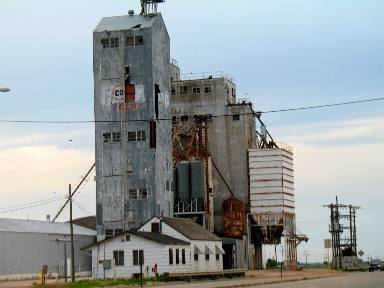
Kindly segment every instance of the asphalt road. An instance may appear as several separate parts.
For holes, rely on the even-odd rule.
[[[252,286],[259,288],[263,287],[268,288],[384,288],[384,272],[376,272],[370,273],[366,272],[364,273],[352,273],[339,277],[310,280],[296,282],[276,284],[259,286]]]

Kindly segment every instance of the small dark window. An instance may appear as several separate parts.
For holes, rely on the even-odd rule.
[[[179,249],[176,249],[176,265],[180,263],[179,258]]]
[[[115,235],[119,235],[119,234],[123,233],[123,229],[115,229]]]
[[[201,89],[199,88],[201,87],[193,87],[193,93],[196,94],[200,94]]]
[[[111,143],[112,137],[111,133],[103,133],[103,143]]]
[[[188,121],[188,115],[185,115],[181,116],[181,121],[184,122]]]
[[[133,164],[132,160],[127,160],[127,173],[128,175],[132,175],[133,173]]]
[[[239,121],[240,119],[240,115],[238,114],[234,114],[233,117],[233,121]]]
[[[127,47],[134,46],[134,37],[127,37],[126,40],[126,45]]]
[[[182,264],[186,264],[185,249],[182,249]]]
[[[119,46],[119,38],[111,38],[110,41],[110,47],[113,48],[118,48]]]
[[[220,255],[218,254],[216,254],[216,260],[219,261],[220,259]]]
[[[113,255],[115,263],[115,266],[124,266],[124,251],[113,251]]]
[[[144,264],[144,251],[142,250],[133,250],[133,265],[137,265]]]
[[[143,36],[136,36],[135,39],[135,46],[140,46],[144,44],[144,41]]]
[[[158,233],[160,233],[160,223],[156,222],[158,223],[154,222],[156,223],[151,223],[151,232]]]
[[[233,87],[232,89],[232,96],[235,97],[236,97],[236,91]]]
[[[137,141],[146,141],[145,131],[137,131]]]
[[[161,92],[160,88],[158,84],[155,84],[155,111],[156,119],[158,119],[159,115],[159,103],[160,97],[159,97]]]
[[[209,254],[205,254],[205,259],[208,261],[210,257],[209,258],[210,255]]]
[[[113,237],[114,233],[113,235],[113,229],[107,229],[106,228],[105,233],[106,238],[110,238]]]
[[[150,148],[152,149],[156,148],[156,122],[152,121],[150,123]]]
[[[169,264],[172,265],[173,265],[173,249],[169,249]]]
[[[199,255],[198,254],[194,254],[194,261],[198,261],[199,259]]]
[[[136,131],[131,131],[133,132],[128,132],[128,142],[136,142],[137,138],[136,137]]]
[[[130,235],[126,235],[126,240],[125,238],[126,241],[130,241]]]
[[[171,94],[172,96],[176,95],[176,90],[174,86],[172,86],[171,89]]]
[[[177,118],[178,117],[174,116],[172,118],[172,123],[173,125],[177,124]]]
[[[208,121],[212,121],[213,119],[213,115],[212,114],[208,114],[207,117]]]
[[[209,84],[209,86],[205,86],[204,91],[204,93],[209,94],[207,93],[212,93],[212,88]]]
[[[148,194],[147,189],[139,189],[139,199],[143,200],[144,199],[148,199]]]
[[[119,132],[113,132],[112,135],[112,141],[113,143],[117,143],[121,142],[121,133]]]
[[[188,94],[188,86],[180,86],[180,95],[184,95]]]
[[[138,198],[138,196],[137,189],[130,189],[129,192],[129,199],[132,200],[137,200]]]
[[[110,46],[109,43],[109,39],[107,38],[103,38],[105,39],[101,39],[101,43],[104,49],[107,48],[111,47]]]
[[[169,180],[166,180],[166,190],[169,191],[170,191],[170,184]]]

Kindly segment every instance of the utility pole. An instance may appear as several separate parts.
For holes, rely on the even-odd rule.
[[[73,232],[73,228],[72,209],[72,197],[71,184],[69,184],[69,194],[70,220],[70,228],[71,246],[71,263],[70,261],[71,269],[71,274],[72,282],[75,282],[75,277],[74,258],[74,245]]]
[[[306,261],[306,267],[308,264],[308,258],[309,254],[307,250],[306,251],[305,249],[304,254]]]

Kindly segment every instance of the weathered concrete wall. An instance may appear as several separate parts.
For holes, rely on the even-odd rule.
[[[160,14],[151,18],[142,16],[128,16],[104,18],[97,28],[94,37],[95,120],[97,121],[95,126],[96,159],[97,229],[98,239],[102,239],[106,230],[126,230],[139,227],[143,223],[155,215],[163,213],[168,216],[172,215],[173,198],[172,185],[171,122],[159,120],[170,118],[169,94],[170,95],[169,73],[170,50],[169,37]],[[135,98],[127,101],[125,95],[121,97],[115,97],[114,90],[124,90],[127,74],[130,84],[134,85]],[[128,195],[131,189],[146,189],[148,195],[146,199],[134,199]],[[103,133],[121,133],[121,140],[116,143],[104,143]],[[150,121],[156,122],[156,148],[150,148]],[[128,132],[144,131],[146,138],[139,141],[128,141]],[[102,39],[115,39],[119,39],[119,47],[109,48],[103,48]],[[128,37],[137,37],[142,36],[143,44],[129,47],[126,43]],[[155,83],[161,89],[156,99]],[[103,27],[110,29],[105,32]]]

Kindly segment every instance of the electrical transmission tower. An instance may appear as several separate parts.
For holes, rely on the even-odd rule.
[[[356,220],[356,210],[360,209],[360,207],[356,206],[340,204],[338,203],[338,199],[336,196],[336,204],[333,203],[323,206],[330,209],[330,220],[329,231],[331,235],[332,239],[332,265],[333,269],[342,268],[342,260],[343,256],[356,256],[357,254]]]

